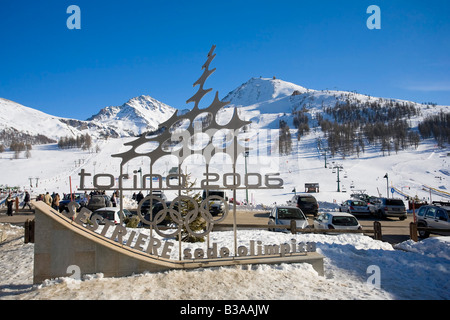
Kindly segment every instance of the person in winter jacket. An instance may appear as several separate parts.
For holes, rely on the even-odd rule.
[[[13,207],[15,200],[12,196],[12,194],[10,193],[7,198],[6,201],[7,210],[7,214],[8,216],[12,216],[13,214]]]
[[[30,203],[31,198],[30,197],[30,193],[29,195],[28,191],[25,191],[24,203],[22,209],[23,211],[25,208],[25,206],[28,206],[30,210],[32,209]]]
[[[56,210],[59,210],[59,207],[60,197],[58,193],[57,192],[53,198],[52,207],[52,208]]]
[[[48,191],[44,197],[44,201],[47,205],[52,206],[52,198],[50,194],[49,193]]]
[[[111,198],[111,202],[113,207],[116,207],[116,197],[115,192],[113,192]]]
[[[144,194],[143,196],[142,191],[138,191],[140,192],[136,195],[136,200],[138,204],[139,204],[144,197]]]

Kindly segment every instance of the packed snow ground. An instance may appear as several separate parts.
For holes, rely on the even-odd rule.
[[[6,231],[7,240],[0,245],[0,299],[84,299],[88,300],[119,299],[181,300],[185,299],[204,300],[232,300],[236,299],[263,300],[293,299],[308,300],[333,299],[450,299],[450,239],[446,237],[433,237],[417,243],[410,241],[400,243],[394,248],[388,243],[378,241],[366,236],[354,234],[330,235],[315,235],[311,234],[295,235],[257,230],[238,230],[239,241],[245,244],[252,239],[264,239],[264,243],[285,243],[294,238],[299,242],[315,242],[319,253],[325,256],[324,265],[325,275],[321,276],[308,264],[255,265],[250,267],[240,266],[234,267],[209,268],[187,271],[170,271],[158,273],[145,273],[119,278],[106,278],[101,274],[88,275],[79,281],[69,277],[45,280],[42,284],[32,285],[34,244],[23,244],[23,228],[6,224],[0,226]],[[229,246],[233,240],[233,231],[212,232],[210,241]],[[379,288],[374,278],[375,274],[373,266],[379,268]],[[198,248],[207,244],[182,244],[187,247]],[[178,254],[176,249],[172,258],[177,260]]]

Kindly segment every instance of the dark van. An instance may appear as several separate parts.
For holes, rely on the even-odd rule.
[[[318,215],[318,210],[319,206],[317,201],[315,197],[309,194],[299,194],[301,195],[297,195],[290,201],[295,203],[292,204],[295,205],[299,208],[301,209],[304,214],[310,214],[314,216],[314,217]]]

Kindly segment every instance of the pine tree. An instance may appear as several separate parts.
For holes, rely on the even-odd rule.
[[[279,153],[282,155],[287,155],[291,154],[292,150],[292,140],[290,132],[290,128],[284,120],[280,120],[279,123],[280,128],[279,139]]]
[[[182,193],[185,196],[189,197],[197,203],[197,207],[200,208],[202,200],[200,192],[195,192],[191,189],[196,183],[196,181],[192,182],[190,181],[191,179],[190,174],[186,174],[185,184]],[[184,221],[186,219],[189,212],[195,209],[195,204],[191,201],[186,200],[182,200],[178,205],[178,209]],[[201,216],[199,211],[197,217],[188,225],[192,232],[203,232],[206,228],[206,222]],[[190,234],[184,225],[183,226],[181,233],[181,241],[186,242],[194,243],[195,242],[204,242],[204,237],[200,237]],[[180,240],[178,237],[177,235],[177,240]]]

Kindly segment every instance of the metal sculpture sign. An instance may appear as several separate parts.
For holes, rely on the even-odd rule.
[[[80,178],[79,189],[84,191],[99,190],[119,191],[121,199],[124,191],[147,190],[150,194],[140,201],[137,211],[140,221],[163,238],[175,238],[183,227],[193,236],[202,237],[210,233],[214,224],[221,222],[227,217],[229,209],[226,197],[216,194],[208,195],[211,190],[231,190],[236,200],[236,189],[279,189],[283,187],[283,182],[278,173],[271,174],[249,173],[242,175],[236,172],[236,161],[240,154],[249,152],[249,148],[240,144],[238,140],[238,134],[243,127],[252,123],[240,119],[235,107],[230,121],[225,126],[218,123],[216,117],[219,111],[229,103],[219,100],[217,91],[211,104],[205,109],[199,109],[200,100],[213,89],[204,89],[205,80],[216,70],[208,68],[215,57],[213,45],[207,56],[207,60],[202,67],[203,73],[193,86],[199,86],[198,90],[186,103],[194,102],[194,108],[183,115],[178,116],[178,110],[166,121],[160,124],[158,130],[143,134],[133,141],[125,143],[129,150],[111,156],[121,159],[118,188],[114,188],[116,178],[113,174],[102,173],[94,175],[83,170],[79,173]],[[201,155],[206,162],[204,176],[199,186],[189,188],[195,190],[205,190],[206,196],[200,204],[192,197],[181,195],[181,191],[186,189],[187,175],[181,172],[181,164],[191,155]],[[246,247],[237,247],[236,230],[236,206],[233,204],[233,220],[235,244],[234,255],[264,255],[264,252],[274,252],[281,254],[298,251],[296,243],[269,248],[263,252],[261,243],[253,241]],[[137,176],[133,177],[133,187],[124,187],[123,181],[124,177],[123,168],[129,161],[139,157],[148,157],[150,161],[150,173],[142,176],[139,189]],[[168,242],[163,245],[159,239],[150,239],[147,249],[142,248],[147,236],[140,234],[137,239],[134,231],[129,237],[127,242],[128,246],[135,240],[135,248],[154,254],[161,248],[161,257],[167,257],[174,243]],[[155,162],[166,156],[175,156],[178,161],[178,173],[172,173],[165,177],[153,171]],[[228,155],[231,160],[232,172],[219,173],[209,172],[209,166],[213,156],[220,153]],[[193,251],[185,250],[183,257],[187,259],[214,256],[228,257],[231,253],[227,247],[218,249],[214,246],[206,251],[200,250]],[[179,194],[169,205],[160,197],[154,194],[154,190],[178,190]],[[227,130],[228,142],[225,146],[213,143],[214,136],[222,130]],[[222,215],[212,216],[209,204],[214,201],[224,204]],[[191,230],[190,225],[199,216],[206,222],[206,227],[200,231]],[[89,229],[95,230],[101,220],[109,226],[101,217],[93,215]],[[127,230],[119,224],[112,235],[121,239]],[[202,114],[206,114],[208,121],[204,121],[200,129],[193,124]],[[194,137],[200,133],[206,141],[199,146],[192,142]],[[170,218],[172,228],[162,230],[160,225],[166,218]],[[88,213],[84,208],[75,220],[81,224]],[[179,209],[181,203],[187,203],[188,210],[182,215]],[[161,209],[154,214],[152,208],[156,203],[160,203]],[[144,204],[149,204],[149,214],[141,211]],[[90,176],[93,188],[87,188],[86,183]],[[69,216],[75,215],[73,204],[70,210]],[[185,129],[180,129],[182,123],[190,123]],[[121,200],[120,208],[123,213],[123,204]],[[147,179],[151,180],[147,187]],[[156,180],[157,186],[153,187]],[[107,234],[103,229],[102,234]]]

